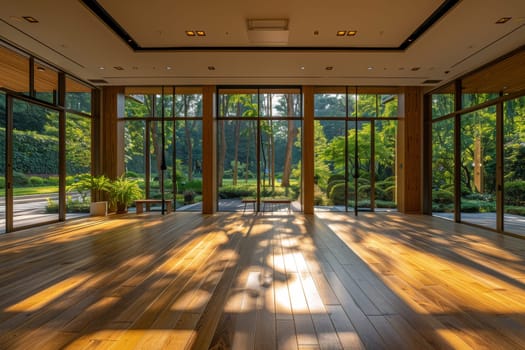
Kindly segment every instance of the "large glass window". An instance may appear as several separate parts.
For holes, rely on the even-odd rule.
[[[90,190],[87,186],[72,186],[82,178],[89,179],[91,172],[91,131],[92,88],[71,77],[66,78],[65,91],[59,91],[59,78],[62,73],[45,62],[6,45],[0,45],[0,86],[4,91],[0,92],[0,232],[39,224],[87,214],[89,212]],[[65,154],[59,154],[60,135],[65,135]],[[58,97],[64,93],[66,97],[64,113],[60,110]],[[66,185],[66,197],[60,197],[59,187],[62,179]],[[65,161],[65,173],[58,167],[61,156]],[[65,117],[65,129],[61,131],[62,126],[59,121],[61,116]],[[12,179],[11,189],[6,189],[6,179]],[[9,158],[13,160],[9,165],[5,160]],[[7,130],[9,124],[13,130]]]
[[[6,163],[5,159],[6,149],[6,117],[7,119],[6,110],[6,95],[0,90],[0,233],[4,233],[6,228],[6,177],[5,179],[6,171]]]
[[[449,118],[432,124],[432,211],[434,215],[453,219],[454,207],[454,118]]]
[[[15,99],[13,103],[13,175],[13,227],[17,228],[54,220],[58,220],[59,166],[58,168],[59,151],[58,112]]]
[[[367,87],[361,88],[320,87],[315,89],[314,102],[315,133],[315,200],[316,210],[347,210],[351,208],[360,210],[391,209],[397,208],[396,199],[396,156],[398,104],[398,93],[396,89]]]
[[[219,99],[218,158],[219,210],[244,210],[249,202],[250,209],[265,210],[265,203],[279,200],[290,201],[293,208],[300,208],[301,158],[301,147],[300,136],[302,113],[302,104],[300,90],[295,88],[271,89],[235,89],[225,88],[219,90]],[[289,207],[276,207],[270,209],[285,210]]]
[[[495,106],[466,114],[461,116],[461,212],[461,220],[496,229],[496,119]]]
[[[174,201],[174,207],[179,210],[201,210],[202,192],[202,88],[192,87],[130,87],[126,89],[125,128],[125,163],[127,176],[137,178],[142,185],[148,198],[164,198]],[[160,206],[152,208],[158,210]]]
[[[504,103],[504,226],[506,231],[511,233],[525,235],[525,97],[521,97]]]
[[[88,178],[91,173],[91,118],[84,116],[67,113],[66,116],[66,183],[68,187],[68,193],[66,199],[66,217],[69,218],[88,214],[90,209],[91,195],[91,190],[88,186],[84,187],[78,186],[73,190],[70,190],[73,183]]]
[[[92,88],[81,83],[70,77],[66,77],[66,95],[65,100],[66,104],[65,107],[70,110],[79,112],[85,114],[91,114],[92,102]]]
[[[432,119],[434,119],[453,113],[455,109],[455,93],[454,84],[449,84],[445,86],[432,93],[431,98],[431,103]]]

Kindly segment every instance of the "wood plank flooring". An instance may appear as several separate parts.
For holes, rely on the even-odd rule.
[[[312,215],[260,215],[233,213],[210,215],[176,212],[165,216],[149,213],[84,219],[0,235],[0,349],[392,349],[525,349],[525,241],[427,216],[409,216],[396,213],[364,213],[355,218],[352,214],[323,212]]]

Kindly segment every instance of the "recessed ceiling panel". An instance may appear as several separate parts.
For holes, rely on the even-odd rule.
[[[114,24],[130,36],[139,48],[219,47],[253,47],[259,44],[249,39],[248,20],[259,19],[288,19],[288,32],[286,46],[293,48],[305,47],[310,48],[324,47],[345,48],[400,48],[411,36],[421,34],[447,12],[442,9],[451,7],[458,1],[429,0],[422,1],[400,0],[396,1],[384,0],[350,2],[346,0],[323,1],[303,0],[267,0],[263,2],[240,0],[221,1],[205,0],[199,2],[163,0],[151,0],[147,2],[136,0],[118,1],[106,0],[90,1],[84,3],[99,6],[114,20]],[[206,36],[186,36],[187,30],[196,31],[205,31]],[[337,31],[357,31],[356,35],[336,36]],[[283,42],[279,42],[279,47],[283,47]]]

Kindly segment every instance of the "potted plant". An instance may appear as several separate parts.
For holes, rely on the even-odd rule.
[[[109,188],[110,183],[109,179],[103,175],[99,176],[92,176],[89,174],[80,174],[75,182],[69,186],[67,190],[68,192],[75,191],[80,195],[81,201],[83,204],[94,190],[96,198],[100,197],[100,192],[109,192],[110,186]],[[90,216],[103,216],[107,215],[107,201],[93,201],[93,197],[91,197],[90,208]]]
[[[126,213],[128,208],[136,199],[140,199],[143,195],[142,191],[139,186],[138,181],[129,179],[123,175],[118,178],[112,181],[111,181],[109,194],[111,207],[116,208],[117,214],[122,213]]]
[[[105,192],[109,194],[110,188],[110,180],[103,175],[99,175],[101,176],[91,177],[90,182],[91,186],[91,190],[95,192],[94,197],[97,199],[101,197],[101,193]],[[108,207],[108,201],[93,200],[93,196],[90,204],[90,216],[103,216],[107,215]]]

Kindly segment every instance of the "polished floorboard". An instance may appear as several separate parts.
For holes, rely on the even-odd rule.
[[[236,213],[208,214],[175,212],[165,216],[154,212],[77,220],[0,235],[0,349],[379,349],[525,349],[525,240],[499,234],[433,217],[385,213],[364,213],[356,217],[349,213],[321,212],[314,215],[280,213],[260,215]]]

